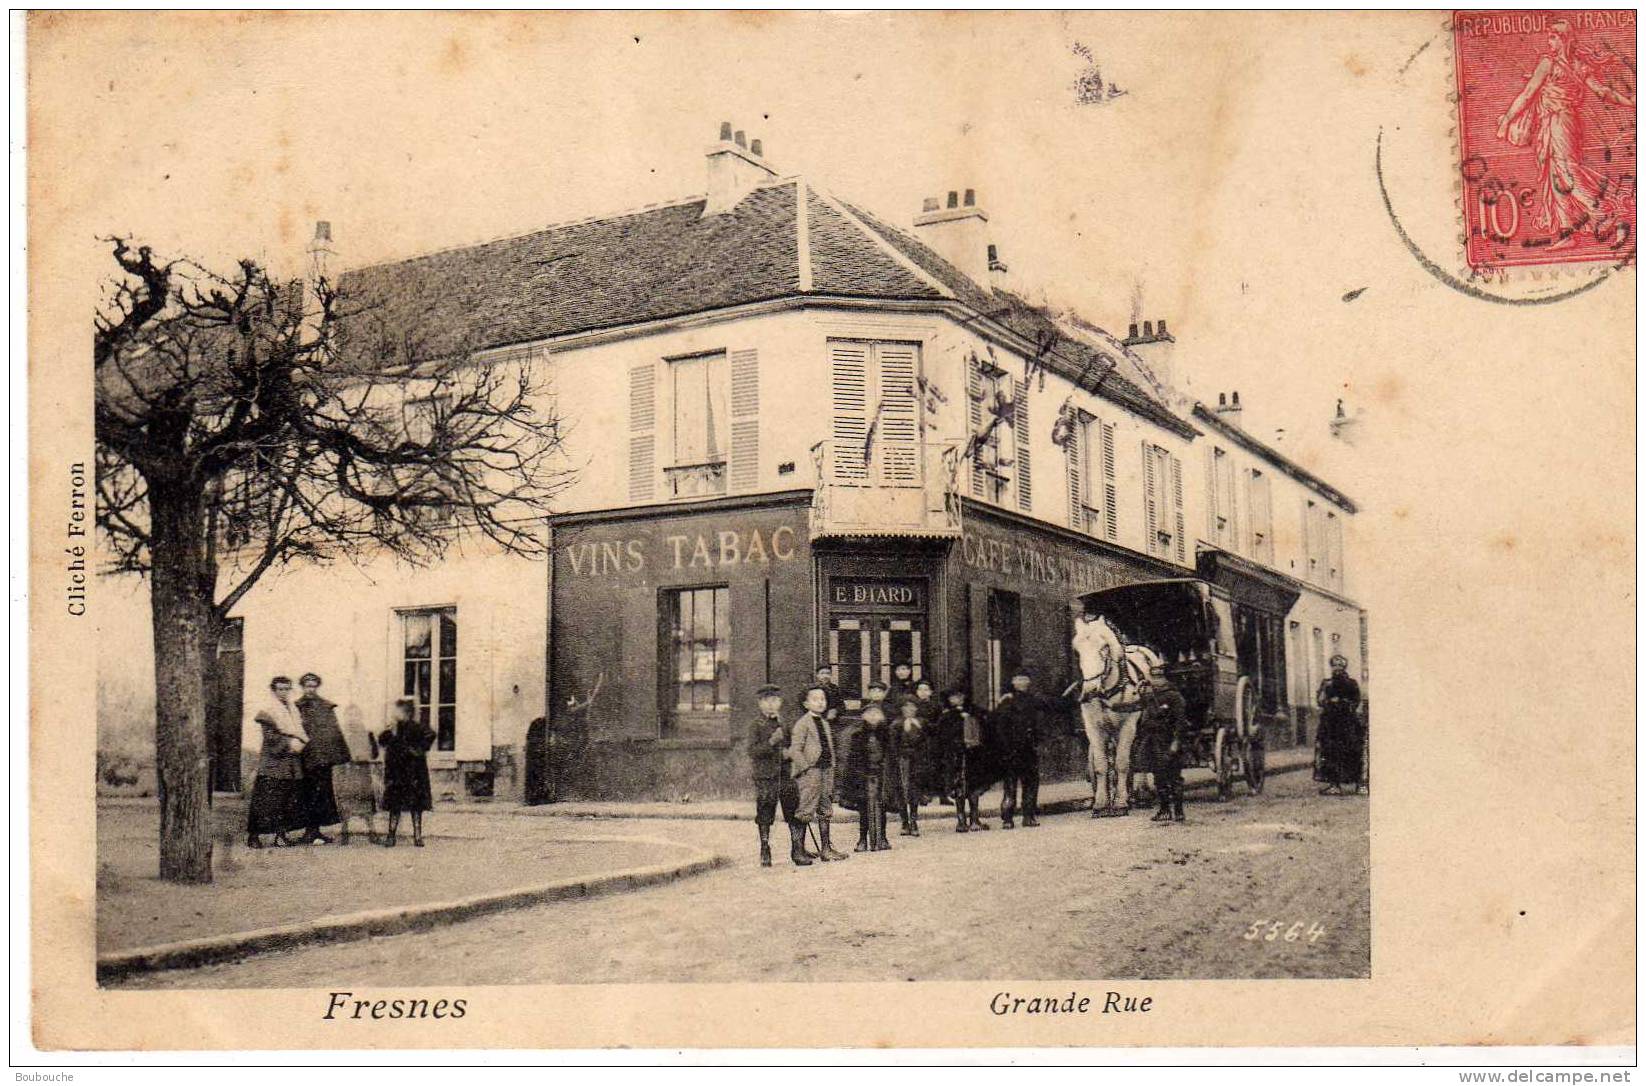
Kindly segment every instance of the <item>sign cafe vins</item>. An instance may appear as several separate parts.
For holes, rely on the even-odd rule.
[[[710,533],[672,534],[663,536],[660,556],[650,554],[652,540],[638,538],[610,541],[572,543],[564,549],[572,574],[579,576],[605,576],[642,573],[650,568],[679,570],[693,568],[712,569],[773,560],[786,561],[795,557],[795,529],[785,524],[767,532],[757,529],[748,531],[724,530]]]

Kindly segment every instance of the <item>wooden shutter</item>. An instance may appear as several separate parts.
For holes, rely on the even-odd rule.
[[[918,369],[917,347],[913,344],[895,343],[878,343],[875,348],[877,405],[873,408],[878,414],[875,444],[881,470],[881,481],[894,485],[912,485],[919,480],[919,407],[914,386]]]
[[[1103,511],[1106,537],[1111,541],[1117,540],[1118,529],[1115,442],[1115,425],[1099,422],[1103,480]]]
[[[631,367],[629,373],[629,497],[632,502],[651,501],[655,496],[656,456],[656,362],[648,362]]]
[[[730,352],[730,390],[731,434],[729,476],[729,488],[733,493],[754,490],[759,484],[759,375],[758,354],[755,349]]]
[[[1219,460],[1216,447],[1207,445],[1205,455],[1207,478],[1207,539],[1221,545],[1217,524],[1219,508]]]
[[[1155,448],[1146,438],[1142,444],[1144,488],[1145,528],[1146,553],[1153,554],[1158,551],[1158,537],[1157,484],[1155,468]]]
[[[1014,402],[1014,450],[1017,497],[1020,510],[1027,512],[1032,511],[1031,474],[1031,439],[1029,423],[1029,389],[1025,379],[1008,378],[1013,381],[1016,391]]]
[[[972,451],[970,458],[971,495],[980,500],[985,494],[985,484],[981,452],[975,443],[982,430],[983,413],[980,362],[973,352],[967,356],[968,444]]]
[[[1185,519],[1182,478],[1182,461],[1176,456],[1169,456],[1174,514],[1175,548],[1177,561],[1184,564],[1187,559],[1187,552],[1185,536]]]
[[[860,341],[831,340],[831,381],[833,418],[832,433],[833,443],[832,456],[835,481],[863,481],[866,477],[864,452],[867,424],[867,387],[869,360],[868,346]]]
[[[1067,438],[1064,448],[1067,467],[1069,491],[1069,522],[1071,527],[1078,531],[1086,531],[1085,492],[1082,482],[1084,447],[1086,443],[1086,422],[1077,410],[1069,409],[1071,413]]]

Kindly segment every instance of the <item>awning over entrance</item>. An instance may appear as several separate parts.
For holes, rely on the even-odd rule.
[[[1215,548],[1198,551],[1196,558],[1197,572],[1200,577],[1225,589],[1237,603],[1282,616],[1289,612],[1298,599],[1301,589],[1292,578],[1261,566],[1232,553]]]

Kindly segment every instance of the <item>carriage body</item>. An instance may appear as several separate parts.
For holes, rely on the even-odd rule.
[[[1244,778],[1254,793],[1262,790],[1264,767],[1263,735],[1257,716],[1257,677],[1241,673],[1235,637],[1234,606],[1226,589],[1199,578],[1172,578],[1140,582],[1083,595],[1078,602],[1086,613],[1103,615],[1127,643],[1148,646],[1162,659],[1168,676],[1185,701],[1188,729],[1182,751],[1184,767],[1212,768],[1217,777],[1220,796],[1228,797],[1235,779]],[[1132,762],[1140,771],[1148,768],[1146,753],[1139,745]]]

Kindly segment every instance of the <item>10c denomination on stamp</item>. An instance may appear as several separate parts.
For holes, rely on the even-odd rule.
[[[1632,10],[1457,12],[1453,20],[1457,77],[1466,261],[1476,271],[1599,261],[1618,263],[1632,260],[1636,244],[1636,17]]]

